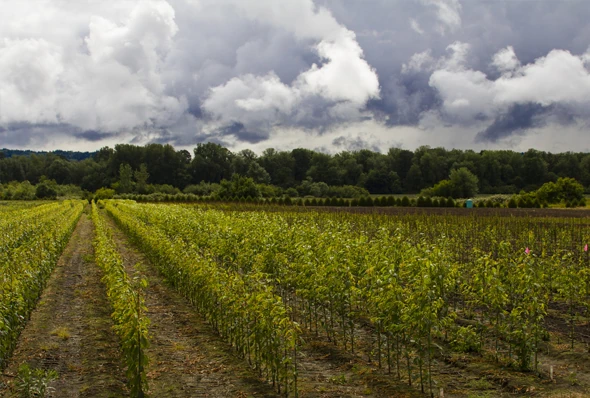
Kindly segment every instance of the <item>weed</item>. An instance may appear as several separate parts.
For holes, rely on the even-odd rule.
[[[186,349],[186,345],[177,342],[173,342],[172,345],[172,349],[175,351],[184,351]]]
[[[54,370],[46,370],[35,368],[32,370],[28,364],[22,364],[19,368],[16,383],[16,388],[21,398],[45,397],[48,391],[52,390],[52,388],[48,386],[50,382],[58,378],[58,373]]]
[[[468,387],[473,389],[480,390],[484,390],[493,389],[493,385],[487,380],[482,378],[483,379],[478,379],[470,380],[467,384]]]
[[[42,344],[40,347],[41,350],[46,352],[49,351],[55,350],[59,348],[59,345],[56,343],[45,343],[47,344]]]
[[[345,385],[347,382],[346,378],[344,374],[341,374],[341,375],[330,377],[329,381],[334,384]]]
[[[56,336],[62,340],[68,340],[71,336],[71,334],[67,328],[63,327],[61,327],[54,329],[50,334]]]
[[[467,397],[468,398],[492,398],[493,396],[491,393],[487,392],[479,392],[475,393],[469,393]]]
[[[575,386],[579,384],[579,381],[577,377],[577,373],[574,371],[569,373],[567,377],[568,381],[571,384],[569,385]]]

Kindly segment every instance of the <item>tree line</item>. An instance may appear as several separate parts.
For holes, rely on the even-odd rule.
[[[285,191],[291,189],[304,194],[311,190],[324,190],[337,187],[375,194],[412,194],[437,185],[453,176],[468,172],[476,176],[479,194],[509,194],[539,189],[544,183],[555,182],[561,177],[574,178],[582,184],[586,192],[590,192],[590,154],[569,152],[555,154],[531,149],[525,152],[505,150],[490,150],[480,151],[437,148],[422,146],[413,151],[392,147],[386,154],[365,149],[356,151],[344,151],[333,155],[301,148],[285,151],[268,148],[260,156],[248,149],[236,152],[215,143],[201,143],[195,147],[192,154],[186,150],[176,150],[171,145],[153,144],[142,146],[118,143],[114,148],[105,147],[87,157],[73,153],[33,153],[22,155],[0,151],[0,183],[28,181],[33,184],[49,179],[60,185],[75,185],[91,193],[102,187],[110,187],[121,193],[163,191],[170,189],[199,193],[197,188],[232,180],[235,175],[250,178],[255,184]]]

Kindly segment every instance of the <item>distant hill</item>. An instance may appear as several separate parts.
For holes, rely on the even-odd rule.
[[[20,150],[2,148],[0,151],[0,158],[4,157],[7,158],[15,156],[21,156],[42,155],[53,154],[63,158],[67,160],[75,160],[80,161],[94,156],[97,152],[87,152],[69,151],[57,150],[48,152],[46,151]]]

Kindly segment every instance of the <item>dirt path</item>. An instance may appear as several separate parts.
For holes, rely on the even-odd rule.
[[[146,305],[151,323],[149,328],[151,339],[148,354],[152,361],[149,367],[148,379],[150,396],[159,398],[176,397],[216,397],[220,398],[241,397],[277,397],[272,387],[257,379],[246,363],[231,353],[231,347],[218,337],[186,301],[182,296],[169,287],[143,254],[134,248],[125,236],[109,217],[106,217],[113,233],[119,251],[130,274],[138,272],[133,266],[138,263],[142,264],[140,273],[148,279],[149,285],[145,292]]]
[[[93,262],[92,240],[94,235],[92,222],[87,215],[83,214],[51,277],[45,290],[27,325],[21,335],[20,340],[8,367],[2,377],[2,382],[12,387],[12,390],[0,390],[0,396],[16,396],[14,389],[15,377],[21,364],[26,363],[33,368],[51,369],[58,372],[60,378],[50,384],[53,389],[49,396],[56,397],[109,397],[126,395],[124,370],[122,370],[116,337],[113,332],[108,302],[101,281],[101,271]]]
[[[316,337],[305,331],[302,336],[306,343],[298,355],[298,364],[300,397],[305,398],[312,397],[316,398],[365,397],[396,397],[401,398],[420,397],[424,396],[414,389],[396,381],[393,376],[377,370],[363,360],[335,346],[331,343]]]

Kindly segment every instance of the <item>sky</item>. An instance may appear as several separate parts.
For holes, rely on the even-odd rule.
[[[93,0],[0,0],[0,148],[90,150],[122,143],[169,143],[179,149],[190,149],[203,142],[216,142],[235,151],[247,148],[259,153],[270,147],[283,151],[301,147],[332,153],[365,148],[384,152],[391,147],[414,149],[422,145],[475,150],[496,149],[590,152],[590,9],[587,0]]]

